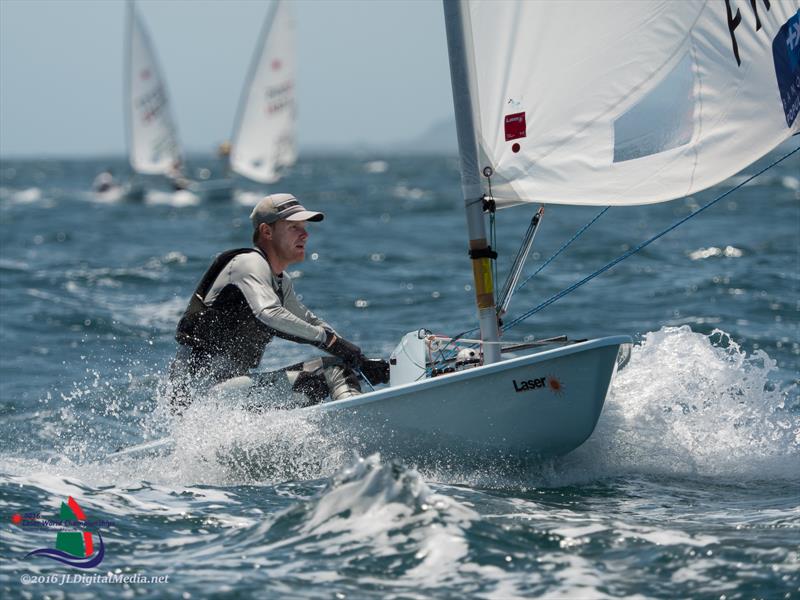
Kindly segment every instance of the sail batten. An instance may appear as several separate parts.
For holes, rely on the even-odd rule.
[[[662,202],[694,193],[726,179],[764,155],[800,129],[797,115],[800,99],[800,0],[766,3],[732,0],[725,2],[666,2],[659,0],[628,2],[520,2],[500,0],[461,0],[470,17],[464,21],[471,44],[471,82],[480,161],[479,172],[492,167],[491,192],[499,208],[523,202],[619,206]],[[741,17],[737,26],[730,20],[726,6]],[[488,180],[482,178],[484,193],[489,193]]]
[[[294,20],[286,0],[276,0],[268,13],[243,91],[233,135],[230,162],[232,170],[240,175],[261,183],[271,183],[279,180],[281,168],[293,165],[297,158],[295,139],[295,112]]]

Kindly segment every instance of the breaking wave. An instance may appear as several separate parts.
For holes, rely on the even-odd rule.
[[[641,473],[728,478],[797,478],[796,466],[800,457],[800,408],[796,384],[781,387],[770,376],[776,369],[776,362],[760,349],[749,355],[723,331],[716,330],[708,336],[694,332],[686,325],[649,333],[634,347],[629,365],[617,374],[597,429],[586,445],[578,450],[573,458],[594,472],[608,474]]]

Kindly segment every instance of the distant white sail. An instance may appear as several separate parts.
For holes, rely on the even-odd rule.
[[[128,2],[127,70],[126,74],[129,158],[132,167],[136,172],[144,174],[168,174],[180,165],[182,158],[175,125],[171,112],[166,87],[149,37],[139,17],[133,2]]]
[[[294,164],[297,157],[295,142],[295,84],[294,23],[288,2],[275,0],[266,20],[240,103],[239,112],[232,142],[230,162],[232,168],[236,173],[262,183],[274,182],[280,178],[280,168]]]
[[[734,174],[800,130],[800,0],[733,0],[708,2],[647,0],[612,2],[527,2],[492,0],[474,0],[465,4],[469,82],[479,150],[479,170],[492,167],[491,190],[499,206],[529,202],[595,205],[632,205],[664,201],[700,191]],[[489,192],[486,178],[481,177],[485,192]]]

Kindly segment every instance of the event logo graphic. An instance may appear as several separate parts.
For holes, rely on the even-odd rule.
[[[89,521],[82,509],[73,498],[69,497],[66,503],[62,501],[60,510],[59,519],[49,520],[41,519],[38,513],[31,513],[23,515],[15,514],[12,518],[13,523],[22,527],[56,530],[56,539],[55,548],[41,548],[30,552],[24,557],[45,557],[75,568],[90,569],[100,564],[104,558],[105,550],[103,540],[97,527],[112,524],[106,521]],[[96,530],[97,542],[95,544],[95,534],[86,528],[90,527]]]

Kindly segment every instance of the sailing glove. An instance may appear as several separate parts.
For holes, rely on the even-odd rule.
[[[328,333],[328,342],[324,349],[331,354],[342,359],[347,366],[351,368],[360,368],[365,358],[360,348],[354,344],[330,332]],[[332,344],[329,340],[333,338]]]
[[[369,359],[365,357],[359,347],[328,330],[324,349],[331,354],[341,359],[349,368],[359,370],[371,385],[385,384],[389,382],[389,363],[381,359]]]
[[[390,370],[389,363],[382,359],[367,359],[365,358],[360,365],[361,371],[371,385],[375,385],[388,383],[390,378]]]

